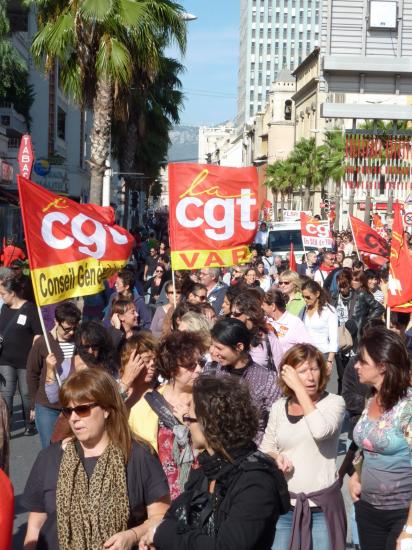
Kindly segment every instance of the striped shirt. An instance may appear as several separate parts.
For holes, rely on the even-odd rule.
[[[64,357],[64,359],[72,358],[74,354],[74,346],[75,346],[74,342],[64,342],[60,341],[58,342]]]

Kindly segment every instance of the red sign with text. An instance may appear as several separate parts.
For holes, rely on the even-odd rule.
[[[18,156],[18,160],[20,171],[20,175],[25,178],[29,178],[31,173],[34,160],[34,155],[32,145],[31,137],[28,133],[22,136],[19,149]]]
[[[235,265],[249,260],[248,244],[252,243],[257,230],[259,209],[258,198],[258,179],[256,167],[236,168],[197,164],[173,163],[169,165],[170,229],[171,256],[173,269],[197,269],[205,267],[219,267]]]
[[[330,225],[328,221],[323,221],[313,217],[309,216],[302,211],[300,215],[301,226],[302,242],[305,247],[328,248],[333,248],[333,240],[330,228]]]

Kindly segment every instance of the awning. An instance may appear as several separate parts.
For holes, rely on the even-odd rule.
[[[2,187],[0,185],[0,203],[5,204],[10,204],[15,206],[19,206],[19,200],[18,191],[16,190],[6,190]]]

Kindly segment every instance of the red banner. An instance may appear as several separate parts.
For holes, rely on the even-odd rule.
[[[358,250],[372,254],[389,258],[389,248],[388,243],[378,232],[373,229],[366,223],[351,215],[350,216],[350,222],[355,243]]]
[[[79,204],[65,197],[61,197],[22,177],[17,175],[21,208],[32,279],[37,304],[41,306],[54,303],[73,297],[93,294],[103,289],[102,281],[120,269],[127,262],[132,250],[134,239],[125,229],[114,224],[114,213],[112,207],[103,207],[91,204]]]
[[[252,242],[256,233],[259,209],[258,198],[258,181],[256,168],[231,168],[211,165],[174,163],[169,165],[170,233],[171,255],[173,269],[197,269],[205,267],[219,267],[235,265],[247,261],[249,257],[248,245]]]
[[[319,220],[302,212],[300,214],[302,240],[304,247],[329,248],[333,248],[333,240],[329,222],[320,220]]]
[[[390,263],[387,304],[393,310],[397,311],[412,312],[412,259],[409,254],[407,242],[404,238],[404,234],[401,211],[401,207],[399,203],[395,203],[393,207],[394,213],[394,218],[392,230],[392,236],[390,256]]]

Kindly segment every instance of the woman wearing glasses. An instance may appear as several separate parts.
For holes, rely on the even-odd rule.
[[[305,307],[305,302],[302,296],[300,279],[298,273],[290,270],[285,270],[280,274],[278,284],[280,290],[287,300],[286,310],[293,315],[299,315],[300,311]]]
[[[171,495],[173,500],[182,492],[194,459],[192,448],[187,427],[182,422],[182,414],[187,413],[192,397],[192,390],[194,382],[202,371],[202,355],[206,351],[202,337],[196,333],[175,331],[162,340],[157,350],[156,357],[156,373],[162,377],[166,382],[156,390],[147,392],[131,409],[129,419],[129,424],[133,432],[150,443],[157,452],[168,480]]]
[[[115,382],[109,374],[99,369],[90,369],[72,374],[62,386],[59,396],[73,435],[62,443],[53,444],[40,452],[27,482],[22,501],[29,514],[27,530],[24,546],[25,550],[38,549],[75,550],[108,549],[131,549],[147,531],[150,525],[162,518],[170,503],[167,482],[158,459],[145,445],[133,440],[128,426],[126,410]]]
[[[207,290],[206,286],[200,283],[192,283],[185,292],[184,298],[183,299],[188,302],[192,304],[200,304],[206,302],[207,298]]]
[[[324,355],[330,373],[332,369],[333,363],[335,355],[338,350],[338,319],[336,311],[329,301],[329,294],[315,281],[309,280],[302,285],[302,295],[306,304],[299,316],[302,320],[312,339],[313,343]]]
[[[165,291],[167,299],[167,303],[165,304],[158,305],[154,314],[150,329],[152,333],[156,338],[160,338],[166,331],[165,324],[167,325],[167,329],[169,329],[172,313],[174,309],[174,291],[173,282],[171,280],[165,284]],[[180,281],[176,281],[175,285],[176,303],[179,302],[181,295],[181,285]]]
[[[329,376],[325,361],[321,352],[309,344],[298,344],[288,351],[282,360],[280,384],[285,397],[278,400],[272,407],[267,427],[259,449],[275,459],[280,469],[285,475],[291,498],[292,507],[288,513],[279,519],[272,550],[287,550],[291,548],[312,548],[316,550],[344,550],[346,546],[346,515],[344,503],[337,478],[336,461],[340,433],[345,411],[343,398],[325,391]]]
[[[192,470],[185,491],[176,499],[162,522],[154,528],[150,529],[140,544],[140,550],[154,547],[158,550],[199,550],[217,548],[244,550],[270,550],[278,517],[288,509],[289,501],[285,481],[272,460],[256,450],[253,440],[256,435],[258,424],[257,415],[248,391],[243,385],[226,378],[220,379],[209,376],[203,376],[196,380],[193,390],[193,401],[188,414],[182,417],[190,431],[194,447],[200,451],[198,469]]]
[[[152,277],[146,281],[144,288],[147,296],[146,303],[147,303],[153,306],[155,305],[159,297],[164,284],[166,279],[166,271],[165,267],[161,264],[157,264],[154,270]]]

